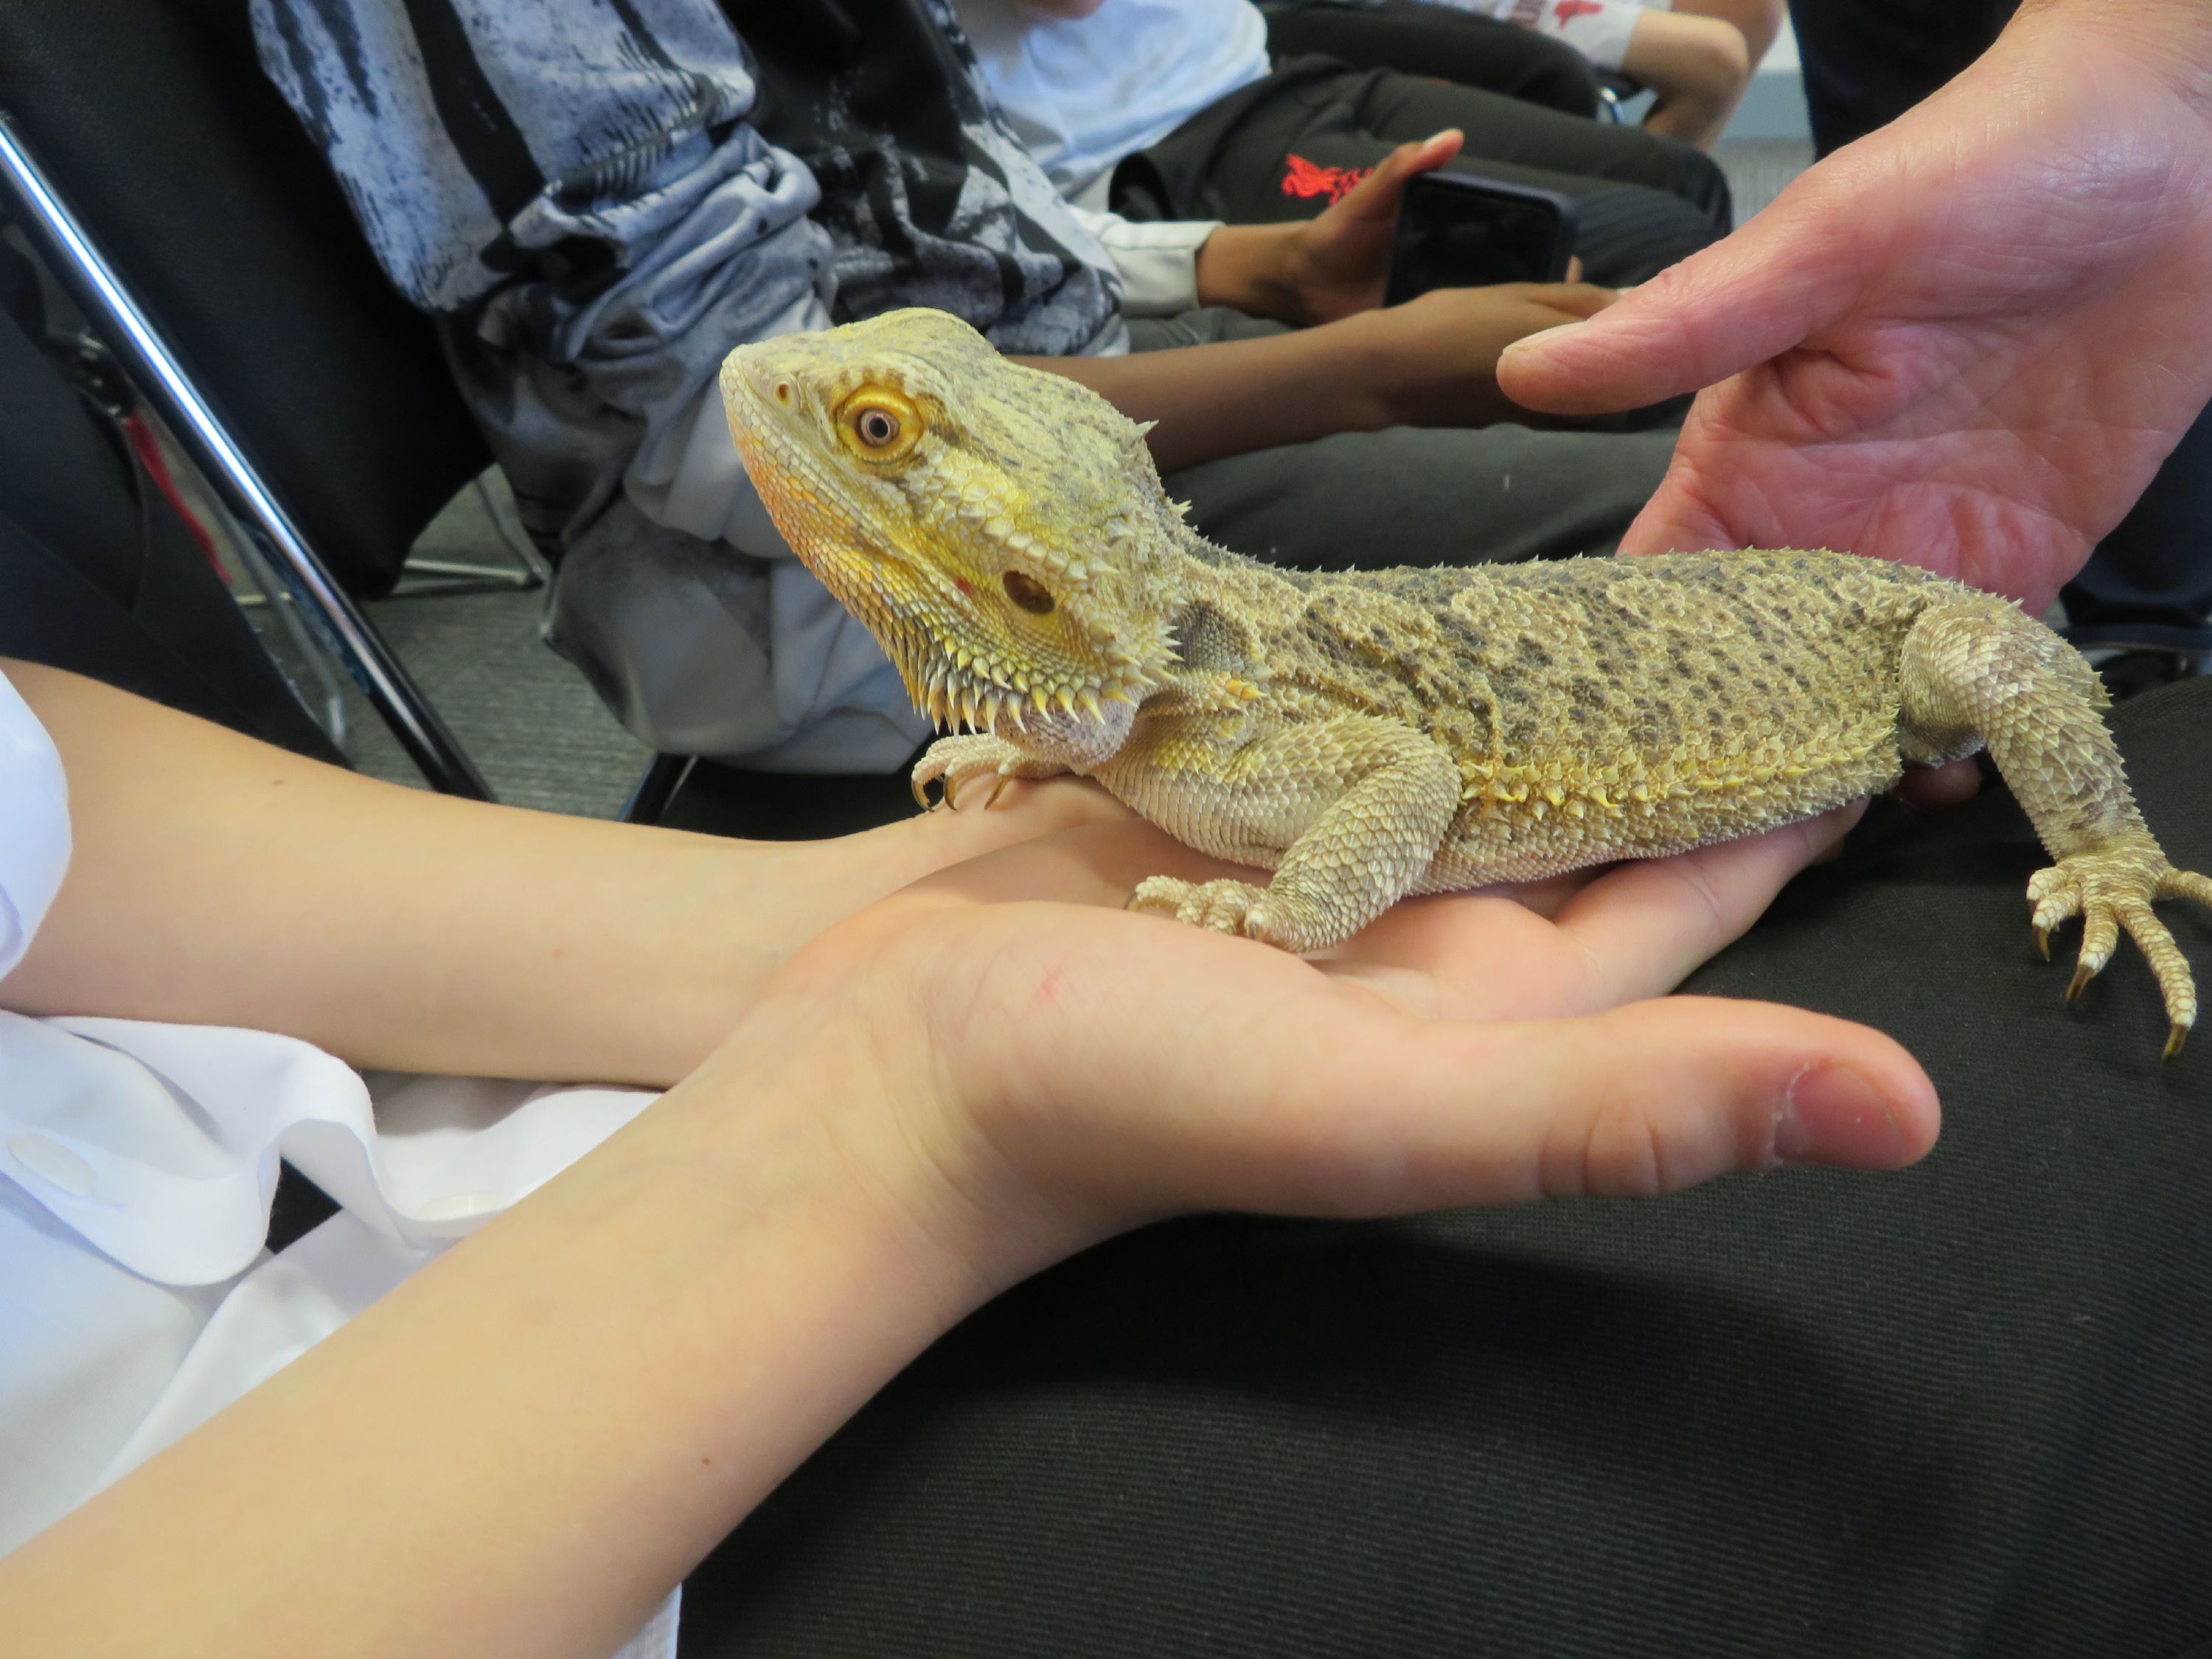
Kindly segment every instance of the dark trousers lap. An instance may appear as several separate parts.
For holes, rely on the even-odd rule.
[[[1824,155],[1895,118],[1960,72],[1985,50],[2017,9],[2019,0],[1790,0],[1791,20],[1800,47],[1809,120],[1817,153]]]
[[[2062,594],[2073,638],[2085,645],[2212,654],[2212,410],[2200,415],[2127,516],[2101,541],[2087,564]]]
[[[1932,1072],[1945,1100],[1943,1141],[1920,1167],[1887,1176],[1777,1171],[1654,1202],[1585,1201],[1367,1225],[1213,1218],[1166,1225],[1101,1248],[1000,1299],[937,1344],[714,1554],[687,1589],[682,1651],[691,1659],[1358,1656],[1987,1656],[1989,1659],[2203,1654],[2212,1629],[2212,1047],[2160,1066],[2164,1022],[2148,973],[2126,953],[2069,1009],[2065,967],[2035,958],[2022,887],[2043,858],[2010,798],[1996,787],[1966,807],[1914,823],[1889,808],[1691,984],[1698,993],[1790,1000],[1875,1024],[1902,1039]],[[2148,813],[2179,863],[2212,868],[2212,682],[2124,704],[2113,719]],[[2174,907],[2170,920],[2202,976],[2212,971],[2212,922]]]
[[[1299,59],[1215,105],[1116,169],[1114,204],[1133,217],[1218,218],[1235,222],[1269,222],[1317,216],[1399,144],[1456,126],[1468,142],[1453,171],[1559,191],[1576,200],[1580,226],[1577,248],[1590,281],[1616,285],[1638,282],[1717,240],[1730,225],[1728,186],[1718,167],[1701,153],[1633,128],[1609,125],[1521,103],[1510,97],[1392,70],[1355,71],[1326,58]]]
[[[1597,115],[1600,101],[1598,76],[1589,60],[1571,48],[1528,28],[1417,0],[1374,0],[1373,3],[1352,5],[1320,3],[1266,6],[1269,50],[1279,59],[1315,55],[1333,58],[1358,70],[1391,70],[1443,79],[1585,118]]]
[[[1508,422],[1477,428],[1395,428],[1352,433],[1238,455],[1180,471],[1164,480],[1171,496],[1189,504],[1189,520],[1203,535],[1247,556],[1303,569],[1344,569],[1501,562],[1610,552],[1663,476],[1672,453],[1677,425],[1662,422],[1647,430],[1544,431]],[[1284,331],[1285,325],[1212,307],[1173,318],[1132,319],[1133,344],[1139,350],[1256,337]]]

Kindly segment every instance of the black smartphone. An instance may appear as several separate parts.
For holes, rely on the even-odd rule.
[[[1405,185],[1384,304],[1395,305],[1432,289],[1517,282],[1555,282],[1565,279],[1576,237],[1577,216],[1572,199],[1555,191],[1446,172],[1419,174]]]

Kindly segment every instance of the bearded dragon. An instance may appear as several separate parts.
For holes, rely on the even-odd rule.
[[[2156,973],[2177,1053],[2197,1013],[2191,973],[2152,902],[2184,896],[2212,905],[2212,878],[2172,866],[2137,810],[2100,709],[2108,699],[2079,653],[2013,603],[1911,567],[1831,551],[1745,551],[1326,574],[1274,568],[1209,544],[1165,495],[1140,427],[1071,379],[1012,364],[952,316],[916,309],[736,349],[720,382],[743,465],[795,553],[884,646],[919,709],[969,731],[933,743],[913,773],[917,800],[940,779],[945,805],[970,781],[1081,774],[1200,852],[1274,873],[1270,881],[1146,879],[1131,905],[1303,952],[1331,947],[1406,896],[1540,878],[1602,861],[1662,856],[1809,817],[1895,784],[1905,769],[1989,750],[2054,860],[2027,884],[2037,941],[2075,915],[2085,924],[2070,997],[2109,962],[2124,927]]]

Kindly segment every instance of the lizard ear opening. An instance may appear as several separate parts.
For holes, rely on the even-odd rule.
[[[1055,607],[1054,596],[1041,583],[1020,571],[1008,571],[1002,576],[1002,586],[1009,599],[1020,609],[1035,615],[1048,615]]]

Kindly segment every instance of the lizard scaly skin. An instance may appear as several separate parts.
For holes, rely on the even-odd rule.
[[[2056,861],[2029,883],[2037,937],[2080,915],[2085,933],[2072,992],[2106,965],[2124,927],[2156,971],[2177,1051],[2197,1012],[2189,966],[2151,904],[2180,896],[2212,904],[2212,879],[2172,867],[2137,811],[2100,710],[2103,689],[2077,653],[2013,604],[1913,568],[1828,551],[1742,551],[1327,575],[1279,569],[1226,552],[1192,532],[1163,490],[1139,428],[1072,380],[1016,366],[948,314],[911,310],[733,351],[720,381],[746,471],[794,551],[884,646],[920,708],[971,731],[935,743],[915,771],[916,796],[941,779],[946,802],[971,781],[1081,773],[1200,851],[1274,872],[1271,882],[1146,880],[1132,904],[1303,951],[1337,944],[1406,895],[1536,878],[1601,861],[1664,855],[1808,817],[1895,783],[1905,767],[1989,750]]]

